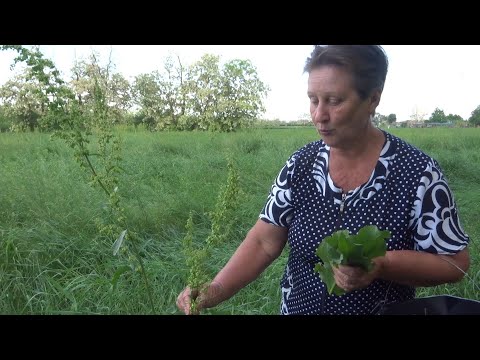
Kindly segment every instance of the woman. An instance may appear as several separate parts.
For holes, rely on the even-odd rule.
[[[290,247],[289,257],[281,283],[282,297],[280,310],[282,314],[372,314],[381,303],[402,302],[415,297],[415,287],[457,282],[462,279],[469,266],[468,244],[469,238],[461,227],[454,199],[438,163],[426,154],[396,137],[373,126],[371,119],[380,101],[388,67],[387,58],[381,46],[336,45],[332,46],[316,46],[306,63],[305,70],[308,74],[308,93],[312,120],[322,139],[311,143],[294,153],[280,171],[258,220],[226,265],[201,292],[197,300],[198,308],[211,307],[229,298],[260,275],[281,253],[287,242]],[[343,295],[329,295],[325,286],[313,268],[319,260],[315,252],[322,239],[341,229],[355,235],[364,225],[376,225],[379,229],[390,231],[386,255],[374,259],[374,268],[369,272],[353,266],[340,266],[334,269],[334,277],[337,285],[347,292]],[[178,295],[177,307],[188,315],[192,296],[198,296],[187,287]]]

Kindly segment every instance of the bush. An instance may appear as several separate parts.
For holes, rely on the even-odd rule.
[[[4,116],[0,112],[0,132],[5,132],[10,131],[11,127],[13,123],[12,120]]]

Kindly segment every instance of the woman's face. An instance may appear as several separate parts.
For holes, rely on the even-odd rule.
[[[310,111],[313,122],[323,140],[328,146],[347,149],[364,136],[371,125],[370,118],[370,114],[374,114],[376,108],[379,102],[381,93],[376,91],[364,100],[361,99],[353,86],[353,81],[352,77],[348,71],[341,67],[335,66],[322,66],[311,71],[308,80],[308,96],[310,100]]]

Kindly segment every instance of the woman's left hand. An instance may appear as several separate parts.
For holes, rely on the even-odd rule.
[[[357,266],[340,265],[337,267],[333,267],[334,278],[338,286],[348,292],[361,289],[366,287],[372,283],[378,276],[381,268],[381,264],[382,258],[377,258],[373,259],[374,265],[373,269],[369,272]]]

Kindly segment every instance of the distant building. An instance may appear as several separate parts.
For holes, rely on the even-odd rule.
[[[407,124],[404,126],[411,128],[423,128],[428,127],[426,128],[437,127],[452,127],[454,126],[453,122],[429,122],[414,120],[407,120],[403,122],[403,123]]]
[[[430,123],[426,123],[426,127],[453,127],[454,124],[451,122],[428,122]]]
[[[406,127],[413,128],[421,128],[426,127],[424,121],[412,120],[406,120],[405,123],[406,123]]]

